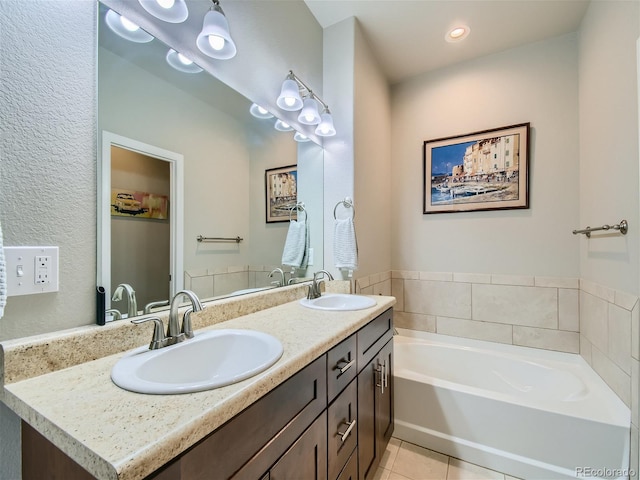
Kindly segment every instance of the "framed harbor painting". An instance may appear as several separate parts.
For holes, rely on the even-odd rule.
[[[424,174],[423,207],[423,214],[462,212],[489,210],[529,208],[528,187],[529,153],[529,123],[514,125],[467,134],[425,141],[423,147],[423,170]]]
[[[285,222],[297,219],[297,210],[295,207],[297,203],[297,165],[282,167],[265,170],[266,213],[266,223]]]

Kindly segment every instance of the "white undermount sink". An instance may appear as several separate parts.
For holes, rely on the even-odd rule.
[[[178,394],[195,392],[212,389],[239,382],[258,374],[273,365],[282,356],[283,348],[279,340],[268,334],[252,330],[224,329],[200,333],[196,332],[195,337],[174,345],[155,350],[149,350],[147,346],[136,349],[121,358],[112,369],[111,376],[112,381],[121,388],[135,392],[150,394]]]
[[[376,305],[376,301],[372,298],[360,295],[327,293],[315,299],[309,299],[305,298],[300,300],[301,305],[313,309],[335,311],[349,311],[366,309]]]

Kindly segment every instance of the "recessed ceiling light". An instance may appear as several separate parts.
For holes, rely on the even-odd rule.
[[[460,25],[462,26],[457,26],[451,29],[445,36],[446,41],[451,42],[455,42],[460,41],[467,37],[470,32],[470,28],[465,25]]]

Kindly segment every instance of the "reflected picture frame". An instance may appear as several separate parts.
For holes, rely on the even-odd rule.
[[[449,213],[509,209],[529,209],[529,176],[530,122],[426,141],[423,144],[423,214]]]
[[[295,208],[297,201],[297,165],[286,166],[265,170],[265,187],[266,223],[288,222],[297,219],[297,211]]]

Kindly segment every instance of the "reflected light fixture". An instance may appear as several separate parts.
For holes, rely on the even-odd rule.
[[[182,54],[171,48],[166,55],[166,60],[169,65],[175,69],[184,73],[197,73],[202,72],[203,69],[201,68],[188,58]]]
[[[253,103],[250,108],[250,113],[255,117],[261,119],[268,119],[273,118],[274,115],[272,114],[267,110],[261,106],[255,103]]]
[[[275,123],[275,129],[279,131],[285,132],[295,130],[289,124],[279,119],[277,119]]]
[[[105,22],[112,31],[124,39],[137,43],[147,43],[153,40],[154,37],[143,30],[136,24],[112,10],[109,9],[105,16]]]
[[[333,123],[333,119],[327,104],[320,98],[298,77],[290,70],[285,80],[282,85],[281,92],[276,102],[281,109],[288,111],[301,111],[297,119],[301,124],[308,125],[319,125],[315,130],[315,134],[322,137],[336,135],[336,131]],[[318,104],[323,106],[322,114],[319,113]],[[299,94],[303,92],[303,97]]]
[[[310,141],[310,139],[305,135],[301,133],[296,131],[296,132],[294,135],[294,140],[298,142],[302,143]]]
[[[201,52],[210,57],[217,59],[224,60],[233,58],[236,54],[236,46],[231,37],[227,20],[222,9],[219,4],[219,0],[212,0],[214,5],[205,15],[203,22],[203,28],[197,38],[196,43]]]
[[[140,4],[148,13],[161,20],[171,23],[180,23],[185,21],[188,17],[188,9],[185,0],[137,0]]]

